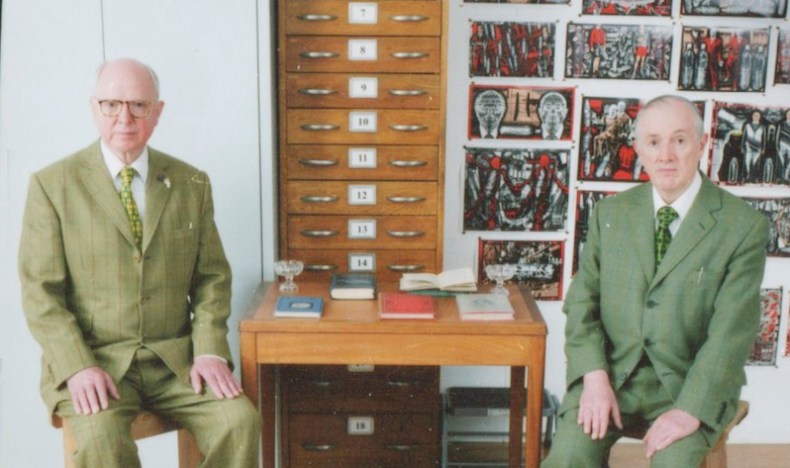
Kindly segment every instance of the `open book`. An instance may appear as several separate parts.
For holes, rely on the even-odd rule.
[[[476,280],[471,268],[465,267],[460,269],[447,270],[439,274],[425,273],[404,273],[400,281],[400,289],[404,291],[411,291],[431,289],[438,289],[444,291],[457,291],[464,292],[477,290]]]

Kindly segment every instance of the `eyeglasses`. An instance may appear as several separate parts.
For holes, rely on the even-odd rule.
[[[149,116],[153,106],[153,102],[140,100],[127,101],[119,100],[106,99],[104,100],[97,100],[101,114],[107,117],[117,117],[121,112],[125,104],[127,106],[130,114],[136,118],[145,118]]]

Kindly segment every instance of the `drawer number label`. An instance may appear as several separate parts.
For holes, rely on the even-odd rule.
[[[349,113],[349,131],[353,133],[375,133],[377,130],[377,113],[368,111],[353,111]]]
[[[372,219],[350,219],[348,222],[348,239],[376,239],[376,220]]]
[[[375,77],[349,77],[349,97],[352,98],[363,99],[378,98],[378,79]]]
[[[376,205],[376,185],[349,185],[348,191],[349,205]]]
[[[354,272],[375,272],[375,254],[371,253],[349,253],[349,271]]]
[[[349,168],[364,168],[368,169],[377,167],[377,152],[376,148],[349,148],[348,153],[348,164]]]
[[[350,61],[373,61],[377,60],[377,39],[352,39],[348,41],[348,56]]]
[[[378,20],[377,15],[378,11],[377,4],[373,3],[349,2],[348,19],[349,24],[377,24]]]
[[[373,417],[367,416],[353,416],[348,418],[348,435],[372,435],[374,432],[374,421]]]

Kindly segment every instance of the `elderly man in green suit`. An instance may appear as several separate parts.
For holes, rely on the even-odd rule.
[[[651,181],[599,202],[590,220],[588,238],[581,255],[579,269],[569,289],[563,309],[566,315],[567,392],[561,406],[557,436],[543,467],[600,468],[613,444],[625,430],[644,430],[646,453],[653,467],[697,468],[735,412],[741,388],[745,381],[744,367],[760,322],[760,287],[763,275],[768,228],[767,220],[743,201],[714,185],[700,174],[698,165],[707,141],[701,118],[694,104],[678,96],[661,96],[647,103],[636,117],[636,149]]]
[[[50,411],[68,420],[78,446],[71,456],[77,467],[139,467],[136,446],[130,435],[130,422],[143,407],[179,422],[195,435],[206,467],[247,467],[257,465],[260,418],[231,372],[226,320],[229,316],[231,272],[214,222],[211,186],[206,173],[146,145],[163,110],[155,72],[136,60],[123,59],[106,63],[99,69],[91,106],[100,141],[35,173],[30,179],[19,258],[24,310],[32,333],[43,349],[41,391]]]

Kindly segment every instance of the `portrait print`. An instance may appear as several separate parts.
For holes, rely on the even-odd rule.
[[[523,284],[528,286],[536,300],[560,300],[562,291],[563,247],[564,243],[560,241],[538,241],[486,240],[480,239],[479,243],[478,274],[478,279],[481,284],[491,284],[484,272],[486,264],[510,264],[516,266],[516,273],[510,282],[514,284]]]
[[[584,15],[598,15],[621,16],[629,15],[636,16],[658,16],[667,17],[671,16],[672,4],[672,0],[582,0],[582,10]]]
[[[760,328],[755,340],[751,354],[747,361],[747,365],[758,366],[775,366],[778,347],[779,330],[782,300],[782,288],[775,289],[761,289],[761,313]]]
[[[569,22],[567,28],[565,78],[633,79],[634,80],[669,80],[670,74],[672,42],[672,26],[595,24],[582,24]]]
[[[778,41],[776,51],[775,67],[774,84],[790,84],[790,29],[779,29],[778,34]]]
[[[790,185],[790,107],[763,107],[744,104],[733,104],[714,102],[712,140],[709,169],[709,177],[715,182],[730,185],[758,184],[765,185]]]
[[[597,202],[619,192],[603,191],[578,190],[576,194],[576,213],[574,235],[574,251],[572,265],[572,275],[574,275],[578,269],[580,256],[586,242],[590,217]]]
[[[552,78],[554,73],[555,27],[554,23],[479,22],[471,22],[470,51],[470,76],[497,77],[537,77]]]
[[[565,229],[567,217],[568,197],[568,170],[569,152],[565,150],[533,149],[497,149],[467,148],[464,205],[464,230],[538,231],[560,231]]]
[[[712,91],[761,92],[765,90],[768,59],[769,29],[739,29],[696,27],[684,27],[682,35],[682,49],[679,69],[678,90]]]
[[[550,88],[515,86],[487,86],[472,84],[470,88],[470,110],[468,135],[470,139],[495,139],[571,140],[574,88]]]
[[[765,249],[768,256],[779,257],[790,257],[790,198],[752,198],[744,197],[742,198],[754,208],[762,213],[769,221],[769,239]]]

